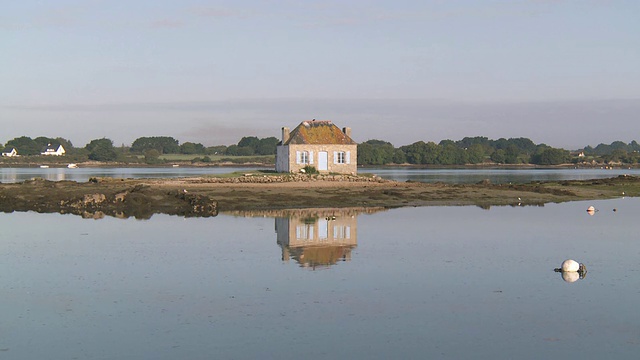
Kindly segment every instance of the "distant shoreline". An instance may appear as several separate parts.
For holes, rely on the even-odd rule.
[[[492,170],[547,169],[551,170],[556,169],[630,169],[640,168],[640,164],[575,164],[569,163],[565,164],[553,165],[517,164],[502,164],[488,163],[486,164],[450,165],[400,164],[372,165],[359,165],[358,170],[385,168],[392,169],[431,169],[444,170],[449,169],[453,170],[458,169],[483,169]],[[273,169],[276,167],[272,164],[254,163],[234,163],[230,162],[214,163],[194,163],[174,161],[161,164],[132,163],[110,162],[100,162],[91,161],[74,163],[79,168],[169,168],[173,167],[194,168],[205,168],[209,167],[222,168],[230,167],[243,168],[254,168]],[[73,162],[3,162],[0,162],[0,168],[37,168],[45,164],[51,168],[66,168],[68,164]]]

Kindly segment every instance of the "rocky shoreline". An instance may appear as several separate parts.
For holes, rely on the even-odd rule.
[[[36,179],[13,184],[0,184],[0,212],[33,211],[43,213],[75,214],[88,218],[111,216],[122,218],[132,217],[145,219],[159,213],[189,217],[194,216],[205,217],[216,216],[220,211],[233,212],[312,208],[386,208],[436,205],[440,206],[473,205],[488,208],[492,206],[541,206],[547,203],[595,199],[605,199],[626,196],[640,196],[640,178],[633,176],[622,176],[606,179],[576,181],[540,182],[525,184],[492,184],[487,181],[476,184],[457,184],[405,182],[386,180],[375,176],[290,174],[284,175],[247,174],[236,177],[206,177],[167,179],[128,179],[94,178],[85,183]]]

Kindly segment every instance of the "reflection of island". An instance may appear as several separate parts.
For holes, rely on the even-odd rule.
[[[275,216],[275,230],[277,234],[277,242],[282,250],[282,261],[293,259],[302,266],[315,269],[319,267],[328,267],[340,261],[350,261],[352,251],[357,245],[357,216],[362,213],[373,213],[384,210],[384,208],[358,208],[336,209],[302,209],[271,211],[234,213],[238,215],[253,216]]]

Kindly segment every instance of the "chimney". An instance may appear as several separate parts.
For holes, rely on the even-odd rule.
[[[344,127],[343,129],[343,133],[350,138],[351,136],[351,128],[349,127]]]
[[[282,144],[284,144],[289,140],[290,134],[290,129],[287,127],[283,127],[282,130]]]

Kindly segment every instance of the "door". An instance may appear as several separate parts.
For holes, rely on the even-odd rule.
[[[328,238],[328,230],[329,224],[328,220],[324,219],[319,219],[318,222],[318,239],[321,240],[327,240]]]
[[[328,169],[328,152],[324,151],[320,151],[318,154],[318,171],[327,171]]]

